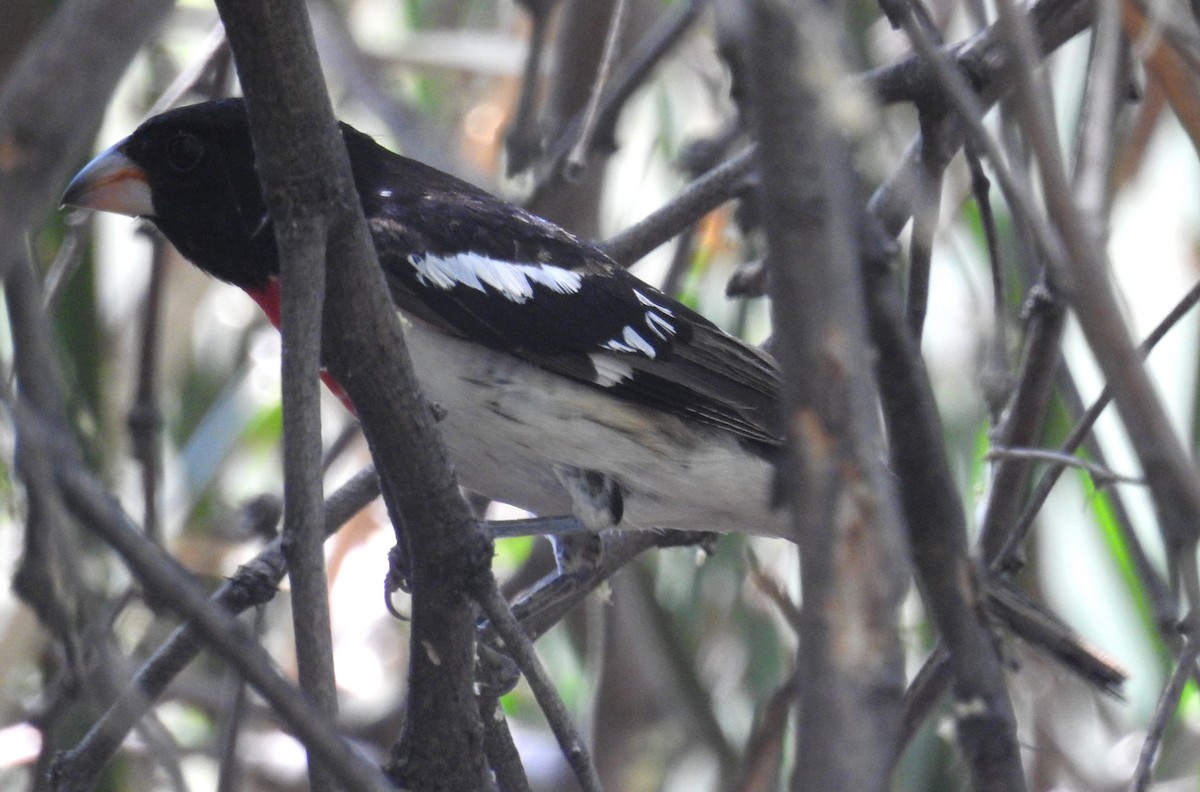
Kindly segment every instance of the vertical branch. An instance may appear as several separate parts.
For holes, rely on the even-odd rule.
[[[798,726],[798,760],[792,782],[793,789],[887,790],[898,719],[903,674],[896,618],[906,579],[899,520],[888,478],[878,460],[882,441],[879,436],[855,228],[857,198],[848,148],[830,126],[832,85],[821,85],[811,75],[843,73],[838,52],[841,30],[822,6],[759,0],[747,3],[741,45],[751,67],[751,112],[759,140],[765,225],[767,230],[772,306],[784,384],[784,412],[791,445],[777,480],[778,493],[792,507],[794,536],[800,546],[803,608],[800,627]]]
[[[321,325],[325,288],[325,255],[330,216],[337,211],[339,200],[352,191],[348,176],[311,168],[330,149],[321,146],[338,137],[306,13],[287,4],[269,2],[244,6],[236,15],[227,3],[218,3],[246,94],[257,165],[280,256],[284,470],[284,546],[292,582],[293,618],[300,686],[319,712],[334,722],[337,706],[323,549],[320,395],[319,386]],[[332,788],[327,771],[309,757],[310,787],[321,792]],[[293,81],[290,92],[279,92],[276,87],[287,79]],[[294,95],[304,97],[294,106],[288,100]]]
[[[566,162],[566,175],[570,179],[580,174],[586,166],[588,153],[592,146],[598,109],[601,98],[607,86],[619,48],[619,44],[629,0],[615,0],[605,39],[604,46],[587,102],[583,110],[582,125],[578,139]]]
[[[945,455],[940,424],[928,379],[887,274],[886,260],[870,262],[872,333],[876,343],[883,405],[889,431],[892,466],[900,481],[901,500],[910,530],[914,567],[927,606],[948,651],[948,664],[954,675],[956,732],[978,788],[986,792],[1015,792],[1025,788],[1017,741],[1015,720],[1004,684],[1003,668],[983,613],[982,586],[968,552],[965,512]]]
[[[157,382],[160,317],[165,276],[167,248],[161,238],[156,237],[151,240],[153,249],[150,277],[145,298],[138,366],[137,385],[134,400],[127,419],[132,443],[132,453],[141,465],[143,505],[143,530],[152,541],[161,543],[158,509],[158,487],[161,471],[160,433],[162,428],[162,419],[157,400]]]
[[[940,218],[941,183],[947,162],[942,156],[932,131],[942,120],[926,110],[920,113],[921,136],[920,163],[917,188],[917,206],[913,216],[909,279],[907,297],[907,318],[910,330],[919,348],[927,312],[934,238]]]
[[[1058,281],[1075,310],[1082,329],[1113,392],[1117,407],[1145,474],[1155,505],[1175,580],[1188,584],[1187,596],[1194,609],[1200,597],[1195,589],[1195,551],[1200,523],[1200,480],[1171,425],[1127,330],[1106,269],[1104,251],[1097,236],[1083,222],[1067,181],[1046,87],[1034,77],[1027,55],[1035,50],[1025,20],[1010,0],[1002,0],[998,5],[1001,27],[1011,48],[1021,120],[1036,155],[1049,214],[1060,236],[1067,255],[1050,260]]]
[[[476,609],[468,593],[490,579],[491,542],[472,518],[459,493],[428,407],[419,396],[401,330],[353,188],[348,159],[329,106],[303,7],[281,0],[252,5],[222,1],[218,6],[226,23],[246,92],[268,205],[284,200],[308,201],[324,210],[321,221],[301,216],[313,232],[329,233],[319,252],[339,266],[325,269],[326,300],[321,320],[323,356],[327,367],[353,402],[379,472],[383,494],[406,557],[413,595],[409,695],[405,732],[389,768],[396,782],[409,787],[472,791],[486,786],[482,728],[474,688]]]
[[[540,126],[538,121],[536,103],[544,51],[549,33],[549,21],[551,12],[560,0],[522,0],[521,4],[530,16],[532,27],[516,111],[504,138],[507,159],[506,168],[508,175],[512,176],[524,170],[541,153],[542,143]]]

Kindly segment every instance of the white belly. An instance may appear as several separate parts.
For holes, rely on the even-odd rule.
[[[419,321],[405,321],[406,338],[424,394],[447,413],[439,426],[463,487],[545,516],[571,515],[572,503],[552,469],[557,464],[609,474],[620,484],[625,508],[620,527],[741,532],[779,537],[787,530],[785,513],[768,509],[768,491],[774,467],[766,461],[745,451],[732,435],[626,402],[608,398],[599,389],[574,382],[498,352],[445,335]]]

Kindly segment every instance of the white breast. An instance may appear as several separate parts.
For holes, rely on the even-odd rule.
[[[571,502],[552,469],[555,464],[607,473],[620,483],[625,504],[621,527],[741,532],[778,537],[786,531],[786,516],[767,505],[772,465],[744,450],[732,435],[604,395],[602,390],[574,382],[499,352],[446,335],[418,320],[405,319],[406,338],[425,396],[447,412],[439,425],[461,483],[469,489],[544,516],[571,515]]]

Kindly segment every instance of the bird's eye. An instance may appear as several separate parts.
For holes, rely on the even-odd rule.
[[[202,159],[204,152],[204,145],[197,137],[186,133],[180,133],[170,139],[167,145],[167,164],[178,173],[186,173],[192,170]]]

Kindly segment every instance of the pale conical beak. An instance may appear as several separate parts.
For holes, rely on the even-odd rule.
[[[64,193],[61,202],[64,207],[75,207],[115,213],[136,217],[148,217],[154,214],[151,192],[145,172],[129,158],[119,150],[120,143],[100,154],[75,176]]]

